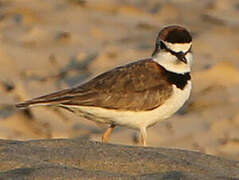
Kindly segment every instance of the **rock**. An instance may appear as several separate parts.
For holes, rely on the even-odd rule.
[[[239,161],[232,161],[205,154],[183,150],[174,149],[143,147],[125,146],[108,144],[104,144],[97,142],[88,141],[84,139],[52,139],[50,140],[12,141],[10,140],[0,140],[0,179],[12,179],[16,180],[21,179],[73,179],[143,179],[172,180],[176,179],[191,180],[197,179],[212,180],[221,180],[228,179],[235,180],[239,178]]]

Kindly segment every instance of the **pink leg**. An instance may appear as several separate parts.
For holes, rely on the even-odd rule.
[[[110,125],[106,131],[104,133],[102,137],[102,141],[103,143],[107,143],[109,141],[110,137],[111,133],[112,135],[113,130],[115,127],[115,125],[111,124],[113,125]]]
[[[147,131],[146,128],[142,128],[141,130],[140,128],[140,137],[141,143],[143,146],[147,146],[146,145]]]

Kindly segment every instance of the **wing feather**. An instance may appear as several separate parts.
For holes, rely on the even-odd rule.
[[[25,107],[34,104],[59,105],[68,106],[76,105],[83,106],[93,106],[106,108],[110,109],[127,110],[133,111],[148,110],[153,109],[163,104],[166,99],[172,94],[172,87],[165,75],[165,70],[159,65],[155,62],[150,59],[138,61],[124,66],[122,66],[114,69],[104,73],[81,85],[77,87],[60,91],[47,95],[36,98],[17,105],[19,107]]]

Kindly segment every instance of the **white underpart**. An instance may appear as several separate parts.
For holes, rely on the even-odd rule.
[[[167,70],[172,72],[179,73],[179,74],[186,73],[191,71],[191,67],[193,59],[192,53],[186,53],[188,54],[184,57],[187,59],[187,63],[185,63],[177,59],[177,57],[173,55],[169,52],[165,51],[161,51],[157,54],[156,54],[152,57],[154,61],[155,61],[162,66]]]
[[[189,80],[188,83],[183,90],[180,89],[173,85],[173,93],[171,97],[167,100],[166,100],[164,104],[153,110],[145,111],[141,111],[137,112],[133,111],[121,111],[99,108],[101,107],[81,106],[65,106],[73,109],[79,115],[88,119],[95,121],[123,126],[124,126],[135,129],[140,129],[140,131],[145,131],[147,127],[153,125],[159,121],[163,120],[170,117],[172,115],[182,106],[189,97],[190,96],[191,88],[191,83]]]
[[[175,52],[179,52],[181,51],[185,53],[189,50],[192,44],[193,43],[171,43],[164,41],[162,41],[167,47],[168,48],[171,50]]]

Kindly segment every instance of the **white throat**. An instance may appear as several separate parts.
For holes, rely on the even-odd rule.
[[[186,73],[191,71],[191,67],[193,59],[192,53],[191,52],[187,53],[185,57],[187,60],[187,64],[186,64],[183,62],[178,60],[176,56],[172,55],[170,52],[164,51],[160,51],[160,52],[156,54],[152,57],[154,61],[155,61],[162,66],[167,70],[171,72],[177,73],[181,74]]]

